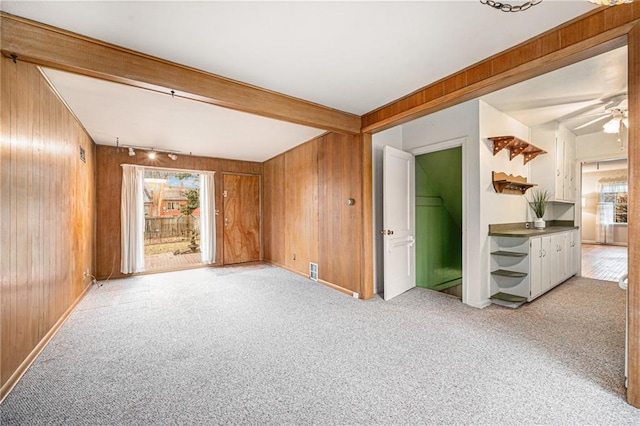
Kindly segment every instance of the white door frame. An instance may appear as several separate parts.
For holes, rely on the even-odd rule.
[[[468,241],[469,235],[467,231],[467,227],[470,222],[468,215],[468,189],[469,185],[468,180],[467,159],[468,141],[468,137],[462,137],[443,141],[433,144],[422,146],[409,151],[414,157],[419,155],[436,152],[448,149],[462,147],[462,215],[463,219],[462,234],[462,302],[467,304],[468,284],[469,277],[468,272],[470,269],[468,263],[468,257],[467,252],[469,245]]]

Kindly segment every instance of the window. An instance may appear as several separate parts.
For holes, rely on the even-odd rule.
[[[600,201],[613,206],[613,223],[627,224],[627,211],[628,189],[628,185],[625,181],[624,183],[608,184],[603,186],[600,195]]]
[[[174,201],[168,201],[166,204],[166,209],[167,211],[174,210],[176,211],[179,210],[180,202]]]

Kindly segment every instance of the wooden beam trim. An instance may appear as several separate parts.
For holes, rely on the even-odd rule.
[[[628,94],[629,106],[628,155],[629,207],[628,230],[630,235],[637,236],[640,232],[640,73],[640,23],[628,33]],[[627,401],[634,406],[640,408],[640,240],[631,237],[628,244],[628,313],[628,378]]]
[[[581,53],[595,47],[626,35],[640,19],[640,4],[633,3],[617,7],[597,9],[536,37],[446,77],[362,116],[363,132],[377,132],[490,92],[581,60]],[[414,105],[421,95],[423,99],[421,104]],[[510,78],[509,82],[502,82],[503,78]]]
[[[369,133],[364,133],[360,135],[361,141],[361,148],[363,153],[362,182],[362,233],[363,237],[362,252],[362,275],[360,289],[360,298],[367,300],[374,297],[374,260],[373,247],[374,243],[373,216],[373,190],[372,167],[372,135]]]
[[[625,36],[633,25],[628,24],[597,36],[522,64],[486,78],[462,87],[446,94],[442,88],[442,95],[410,109],[404,110],[370,124],[366,124],[368,115],[363,116],[363,132],[375,133],[407,122],[449,107],[478,97],[560,68],[618,47],[624,46],[626,42]],[[427,87],[423,90],[431,90],[435,87],[444,85],[446,80],[443,80]]]
[[[358,116],[226,78],[110,44],[2,12],[0,19],[2,42],[2,53],[6,56],[17,55],[17,59],[34,64],[168,94],[174,89],[176,96],[275,119],[346,134],[359,134],[361,120]]]

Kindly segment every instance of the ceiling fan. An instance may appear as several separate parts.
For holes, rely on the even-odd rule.
[[[587,122],[574,128],[574,130],[579,130],[603,121],[603,131],[606,133],[619,133],[623,128],[623,126],[628,128],[628,106],[627,93],[618,95],[609,99],[609,102],[604,105],[603,112],[600,112],[591,114],[575,116],[571,118],[597,117]]]

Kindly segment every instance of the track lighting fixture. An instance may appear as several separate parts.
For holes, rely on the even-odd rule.
[[[159,150],[159,151],[152,147],[137,146],[129,145],[119,145],[119,138],[116,142],[116,146],[120,146],[128,150],[128,156],[132,157],[136,156],[136,150],[146,152],[147,158],[151,160],[158,158],[158,154],[167,154],[168,158],[174,161],[178,160],[177,154],[181,153],[180,151],[172,150]]]

